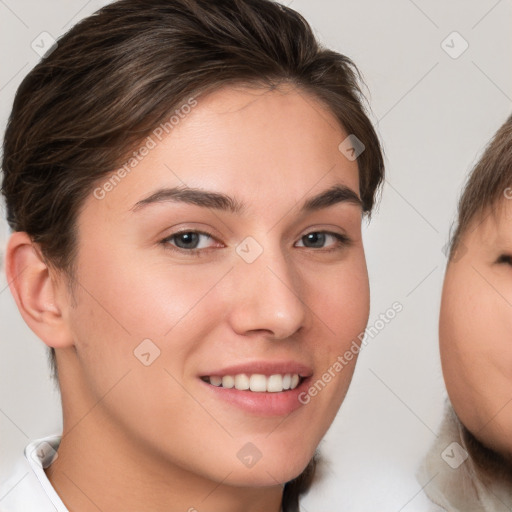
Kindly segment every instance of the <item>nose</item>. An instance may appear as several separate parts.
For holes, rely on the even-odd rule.
[[[229,320],[234,331],[241,335],[245,335],[257,332],[265,333],[268,338],[285,339],[291,336],[303,327],[308,315],[308,307],[303,300],[304,284],[301,279],[300,274],[287,259],[280,249],[272,251],[266,248],[256,261],[249,263],[241,259],[236,263],[236,267],[232,273],[233,289]]]

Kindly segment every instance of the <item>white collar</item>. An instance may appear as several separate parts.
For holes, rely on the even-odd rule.
[[[58,457],[57,451],[61,440],[61,435],[57,434],[37,439],[32,441],[25,447],[24,454],[32,470],[52,504],[55,506],[57,512],[69,512],[50,482],[44,470]]]

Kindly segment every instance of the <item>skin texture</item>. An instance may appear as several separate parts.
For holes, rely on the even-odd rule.
[[[362,207],[347,201],[310,213],[299,213],[303,201],[339,183],[359,194],[357,161],[349,161],[337,148],[347,135],[332,114],[309,94],[284,86],[276,90],[227,87],[198,100],[198,105],[101,201],[90,195],[79,216],[74,302],[68,294],[65,276],[47,268],[24,233],[14,234],[9,243],[8,272],[14,280],[11,288],[24,319],[46,344],[56,348],[62,390],[64,433],[57,460],[45,471],[70,510],[148,511],[279,511],[283,483],[301,474],[334,418],[347,391],[355,365],[355,358],[310,402],[286,416],[263,416],[247,412],[207,394],[199,377],[206,369],[259,360],[271,361],[294,360],[311,366],[314,382],[343,354],[366,326],[369,312],[369,286],[361,233]],[[135,204],[162,187],[186,186],[226,193],[247,205],[240,214],[169,201],[132,210]],[[202,236],[200,256],[175,251],[177,239],[162,241],[182,229],[211,232],[212,238]],[[250,265],[235,252],[236,245],[249,235],[263,247],[263,253]],[[160,357],[146,367],[133,354],[143,339],[150,339],[161,349]],[[319,248],[306,245],[305,234],[327,231],[345,235],[351,242],[342,244],[329,234]],[[263,455],[256,465],[248,469],[236,455],[250,441]]]
[[[512,440],[509,435],[512,422],[512,352],[510,348],[510,337],[512,330],[512,234],[510,230],[512,207],[510,201],[506,201],[497,208],[477,216],[462,238],[460,248],[454,259],[447,267],[442,297],[440,321],[440,344],[443,373],[451,402],[462,423],[485,445],[511,459],[512,453]]]

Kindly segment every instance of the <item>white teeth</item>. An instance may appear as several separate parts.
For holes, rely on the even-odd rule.
[[[277,375],[272,375],[268,378],[267,385],[267,391],[270,392],[279,392],[283,390],[284,389],[283,384],[283,379],[282,375],[276,374]]]
[[[226,376],[222,377],[222,386],[225,388],[233,388],[235,384],[235,382],[234,377],[227,375],[229,376]]]
[[[249,376],[246,374],[238,374],[236,375],[214,376],[203,378],[208,382],[217,387],[221,386],[225,388],[234,388],[238,390],[249,390],[253,392],[280,392],[296,388],[301,380],[299,374],[274,374],[268,377],[262,374],[253,374]]]
[[[263,392],[267,391],[267,380],[265,376],[266,375],[257,374],[253,374],[250,378],[250,390],[254,392]]]
[[[235,388],[239,390],[248,390],[250,387],[250,381],[248,376],[244,374],[239,374],[235,376]]]

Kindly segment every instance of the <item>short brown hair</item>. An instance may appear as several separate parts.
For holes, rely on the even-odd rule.
[[[230,84],[237,83],[271,88],[287,82],[313,95],[330,109],[347,132],[363,142],[365,149],[358,157],[360,191],[364,212],[370,214],[384,174],[383,156],[379,140],[369,119],[357,69],[350,59],[319,44],[306,20],[294,10],[269,0],[121,0],[105,7],[76,25],[58,40],[58,45],[24,79],[17,91],[4,140],[2,167],[4,175],[2,189],[6,202],[8,223],[13,230],[27,232],[50,264],[72,276],[76,244],[75,226],[80,207],[99,179],[116,169],[145,137],[185,101]],[[290,512],[298,509],[298,495],[306,490],[313,476],[316,461],[312,460],[305,472],[285,487],[283,510]],[[54,349],[49,352],[53,375],[58,382]]]
[[[499,129],[487,146],[483,154],[469,175],[459,201],[456,226],[451,237],[449,257],[452,261],[460,248],[461,239],[479,215],[483,215],[487,210],[492,208],[504,199],[512,199],[512,117],[511,115]]]

